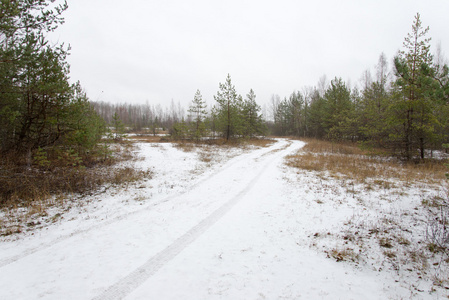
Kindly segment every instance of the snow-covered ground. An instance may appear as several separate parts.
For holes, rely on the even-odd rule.
[[[144,159],[135,162],[136,168],[153,170],[153,178],[120,189],[112,187],[89,197],[72,201],[70,209],[63,213],[54,211],[53,215],[61,215],[54,223],[27,233],[3,237],[0,246],[0,299],[410,299],[442,299],[443,291],[429,293],[429,283],[416,281],[408,285],[398,279],[397,272],[373,261],[358,263],[340,262],[328,258],[326,252],[340,242],[336,234],[349,221],[368,217],[362,214],[370,204],[358,210],[354,198],[335,181],[323,186],[321,178],[299,172],[284,165],[284,157],[297,151],[305,143],[281,139],[266,148],[230,148],[206,147],[186,152],[170,144],[139,143],[139,154]],[[76,201],[83,201],[84,205],[76,205]]]

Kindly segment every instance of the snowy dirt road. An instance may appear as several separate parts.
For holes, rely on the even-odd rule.
[[[224,164],[191,180],[181,165],[172,172],[179,172],[182,189],[166,192],[145,200],[145,195],[154,194],[154,186],[143,186],[128,193],[138,193],[143,202],[134,206],[123,202],[114,205],[114,211],[106,218],[92,212],[92,217],[74,227],[63,223],[15,241],[3,242],[0,246],[0,299],[391,299],[396,299],[395,285],[389,281],[389,277],[365,268],[357,269],[350,265],[335,262],[309,247],[308,236],[323,223],[322,208],[316,209],[299,190],[285,179],[284,157],[302,147],[304,143],[297,141],[280,140],[271,146],[245,152],[229,160]],[[154,148],[142,143],[143,165],[151,164]],[[187,161],[190,156],[172,148],[162,154],[168,162],[175,156],[184,157],[179,161]],[[121,192],[116,197],[126,197],[126,192]]]

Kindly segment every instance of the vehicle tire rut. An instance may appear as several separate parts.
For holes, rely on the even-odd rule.
[[[139,267],[108,288],[101,294],[92,299],[94,300],[113,299],[123,299],[153,275],[192,243],[230,211],[254,186],[259,179],[264,173],[267,168],[277,159],[284,156],[289,149],[292,143],[288,143],[279,153],[279,149],[272,150],[267,153],[275,155],[267,161],[261,169],[239,193],[217,209],[185,233],[164,249],[149,259]]]
[[[198,186],[210,180],[231,167],[240,162],[247,159],[247,155],[241,155],[236,159],[235,159],[221,168],[220,168],[207,177],[197,182],[182,192],[168,196],[144,208],[122,214],[100,223],[87,227],[87,228],[75,230],[68,234],[62,235],[49,242],[41,244],[37,247],[29,248],[16,255],[0,259],[0,268],[8,265],[40,251],[47,249],[59,243],[76,236],[90,232],[90,231],[108,226],[125,219],[148,211],[161,204],[186,194]],[[261,150],[266,150],[261,155],[265,155],[278,149],[270,150],[274,147],[262,148]]]

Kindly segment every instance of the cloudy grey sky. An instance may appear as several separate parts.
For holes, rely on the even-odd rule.
[[[228,72],[239,94],[246,95],[251,88],[255,91],[258,103],[267,103],[273,93],[283,97],[306,86],[316,85],[320,77],[325,74],[329,80],[337,76],[356,85],[365,70],[374,68],[380,54],[384,52],[390,61],[401,47],[405,36],[409,32],[415,15],[419,12],[424,25],[429,27],[433,46],[440,42],[443,52],[449,53],[449,24],[447,17],[449,10],[449,0],[344,0],[340,1],[330,0],[307,1],[297,0],[219,0],[68,0],[69,8],[65,15],[66,22],[51,37],[52,41],[64,42],[72,47],[69,60],[72,81],[80,80],[91,99],[114,102],[144,103],[168,105],[173,100],[187,107],[198,88],[209,105],[213,103],[219,82],[224,82]]]

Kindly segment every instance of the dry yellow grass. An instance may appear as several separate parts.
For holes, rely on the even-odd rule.
[[[352,155],[350,154],[365,155],[369,152],[362,150],[353,143],[345,142],[347,143],[338,143],[332,142],[313,139],[301,139],[307,144],[301,149],[308,152],[317,153],[326,153],[339,154]]]
[[[182,141],[175,144],[175,147],[186,152],[190,152],[194,150],[195,147],[199,147],[211,145],[215,146],[224,147],[243,147],[243,148],[252,146],[257,147],[267,147],[276,141],[272,139],[266,139],[262,138],[262,139],[257,138],[249,139],[235,139],[227,141],[221,138],[219,139],[208,139],[200,142],[185,140],[187,141]]]
[[[162,138],[161,136],[145,135],[134,135],[136,136],[132,136],[128,137],[130,140],[138,142],[156,143],[157,143],[161,142]]]
[[[395,159],[372,155],[366,151],[362,150],[354,144],[347,144],[333,143],[325,141],[311,140],[307,140],[306,146],[300,150],[297,154],[287,157],[287,165],[300,169],[309,171],[326,172],[333,176],[345,176],[359,183],[363,183],[370,178],[381,185],[385,185],[385,180],[389,180],[396,179],[405,182],[418,182],[434,183],[439,182],[444,179],[447,169],[443,161],[429,160],[418,163],[413,162],[407,163]]]
[[[267,138],[257,139],[259,138],[252,138],[254,139],[245,140],[241,143],[244,145],[254,146],[259,147],[267,147],[275,143],[275,140]]]
[[[448,201],[449,197],[446,176],[447,168],[444,160],[429,160],[418,162],[405,162],[383,155],[374,155],[358,148],[356,144],[341,144],[307,139],[307,145],[297,153],[288,157],[286,164],[298,169],[298,180],[302,179],[304,173],[309,172],[312,176],[320,178],[321,187],[307,190],[317,194],[312,199],[318,203],[327,205],[320,200],[323,189],[325,194],[331,192],[334,203],[338,205],[347,201],[353,209],[353,214],[340,226],[330,227],[314,235],[312,246],[325,252],[328,257],[337,260],[357,263],[360,261],[372,265],[381,265],[398,271],[397,281],[409,284],[410,277],[404,280],[401,271],[406,270],[409,275],[422,280],[433,281],[433,291],[438,286],[449,290],[448,267],[448,250],[447,235],[443,234],[447,232]],[[342,194],[333,191],[328,186],[336,186],[345,190]],[[322,235],[323,242],[318,239]]]

